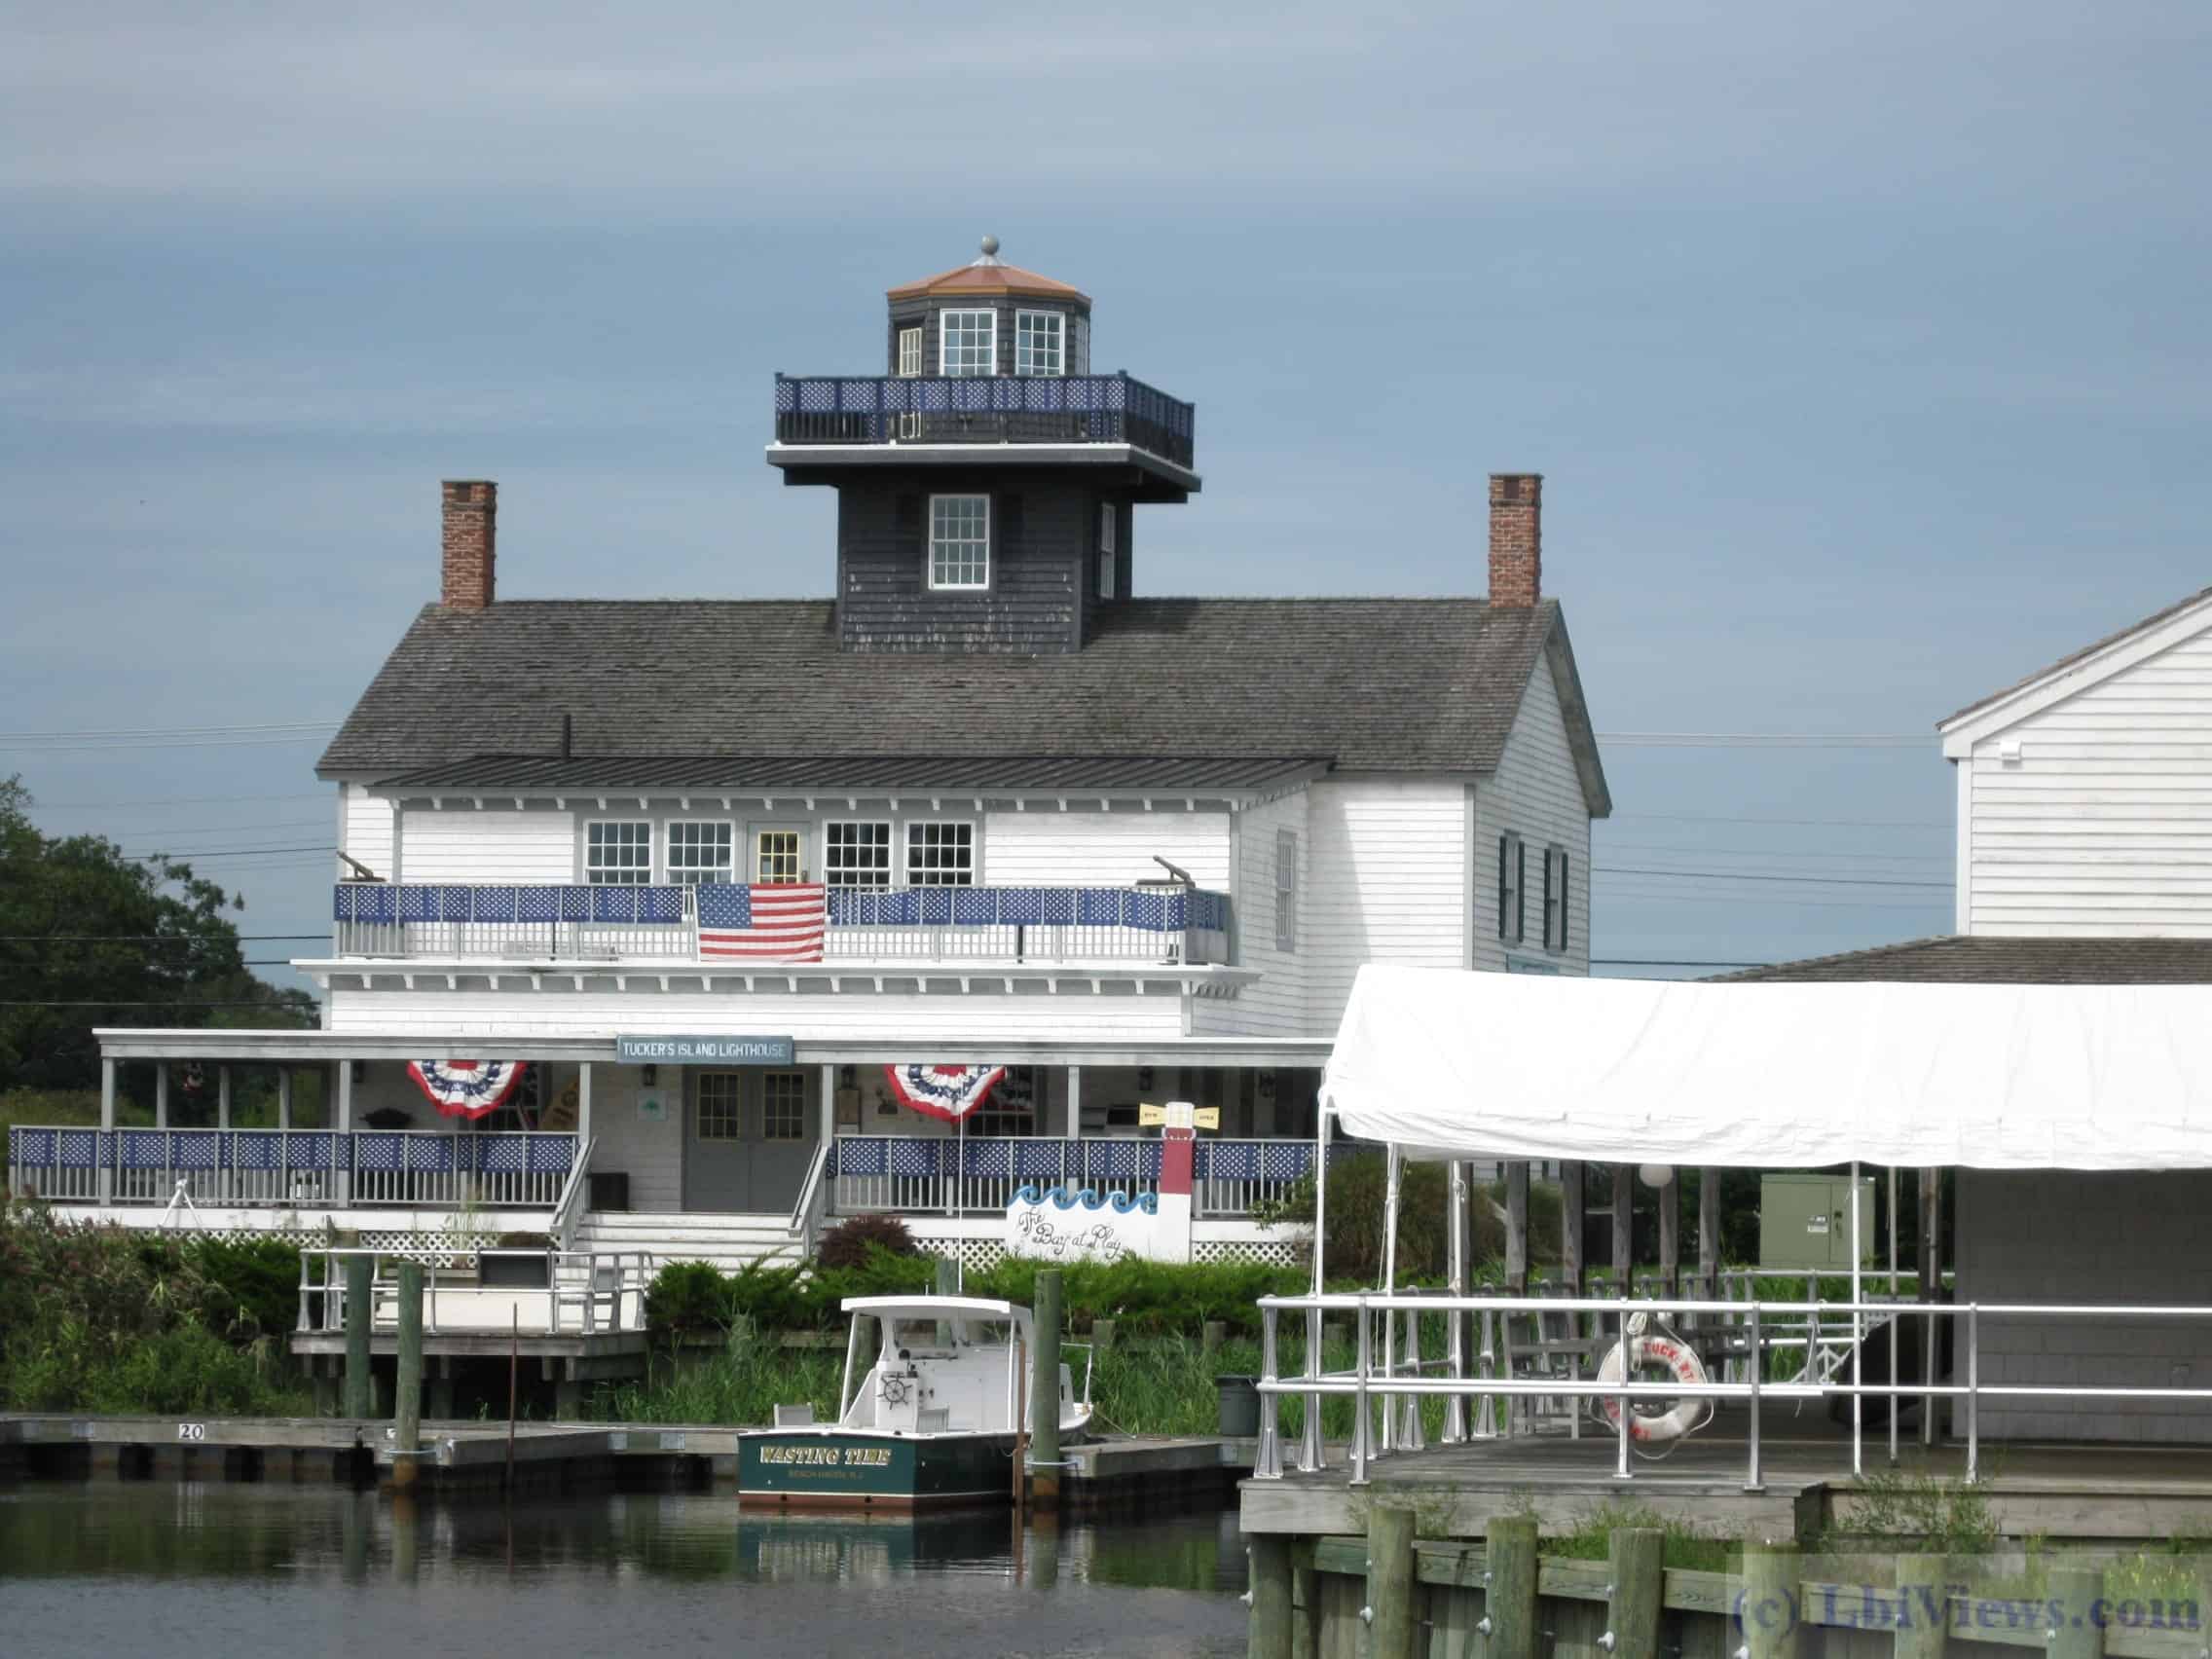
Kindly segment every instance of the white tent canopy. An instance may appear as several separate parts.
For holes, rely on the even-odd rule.
[[[1786,1168],[1849,1162],[1987,1168],[2169,1169],[2212,1167],[2212,986],[2031,986],[1903,983],[1681,983],[1505,975],[1372,966],[1360,969],[1326,1072],[1322,1098],[1346,1132],[1441,1155]]]

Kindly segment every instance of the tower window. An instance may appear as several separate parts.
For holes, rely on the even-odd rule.
[[[940,374],[947,377],[990,376],[996,374],[995,313],[988,310],[947,310],[940,313]]]
[[[989,586],[989,498],[985,496],[934,496],[930,498],[929,586],[934,589],[981,589]]]
[[[912,378],[922,374],[923,349],[923,330],[918,326],[900,328],[897,337],[897,372],[900,377]]]
[[[1064,332],[1065,318],[1059,313],[1021,311],[1016,313],[1015,373],[1020,376],[1057,377],[1065,374]]]

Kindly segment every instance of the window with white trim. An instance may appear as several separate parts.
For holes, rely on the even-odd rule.
[[[742,1097],[743,1074],[735,1072],[703,1072],[697,1076],[695,1106],[695,1131],[697,1139],[736,1141],[742,1138]]]
[[[934,589],[983,589],[989,586],[989,497],[979,496],[931,496],[930,506],[929,586]]]
[[[1567,951],[1568,942],[1569,856],[1566,850],[1555,845],[1546,850],[1543,879],[1543,945],[1546,950],[1557,953]]]
[[[948,310],[940,313],[940,374],[947,377],[972,377],[990,376],[996,374],[995,313],[989,310]]]
[[[729,823],[675,821],[668,824],[666,840],[668,880],[678,885],[696,885],[708,882],[729,883],[734,869],[734,834]]]
[[[1275,903],[1274,931],[1276,951],[1284,953],[1295,952],[1297,940],[1298,838],[1296,831],[1283,829],[1277,830],[1275,840],[1274,893]]]
[[[897,375],[905,378],[919,377],[923,371],[923,329],[919,326],[902,327],[897,333]]]
[[[1065,316],[1058,313],[1022,310],[1016,313],[1015,373],[1019,376],[1057,377],[1065,374]]]
[[[885,889],[891,887],[893,828],[889,821],[831,821],[825,826],[824,868],[826,881],[831,888]]]
[[[1525,894],[1526,849],[1520,833],[1508,831],[1499,835],[1497,874],[1497,932],[1500,939],[1510,943],[1521,943],[1525,938]]]
[[[762,1074],[762,1114],[761,1138],[765,1141],[799,1141],[807,1138],[805,1105],[805,1078],[803,1072],[771,1072]]]
[[[587,884],[645,884],[650,882],[652,870],[652,828],[647,821],[591,821],[585,826],[584,877]]]
[[[1100,502],[1097,561],[1097,598],[1113,599],[1118,591],[1118,510],[1115,502]]]
[[[906,825],[906,882],[911,887],[966,886],[975,884],[975,828],[972,823],[955,821],[914,821]]]

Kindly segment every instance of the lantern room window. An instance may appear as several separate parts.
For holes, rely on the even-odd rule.
[[[1020,376],[1058,377],[1065,373],[1064,334],[1066,318],[1057,313],[1023,310],[1016,313],[1015,373]]]
[[[940,373],[946,377],[968,377],[990,376],[996,373],[995,313],[989,310],[948,310],[940,313]]]

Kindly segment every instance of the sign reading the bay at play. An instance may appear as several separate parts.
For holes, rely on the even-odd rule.
[[[688,1036],[618,1035],[615,1041],[618,1060],[647,1063],[788,1066],[794,1061],[794,1039],[790,1036],[706,1035]]]
[[[1162,1127],[1157,1192],[1135,1196],[1055,1186],[1022,1185],[1007,1206],[1004,1245],[1009,1255],[1046,1261],[1091,1260],[1109,1262],[1127,1257],[1173,1263],[1190,1261],[1195,1128],[1218,1126],[1218,1108],[1198,1108],[1188,1102],[1168,1102],[1163,1106],[1140,1105],[1140,1124]],[[1144,1143],[1129,1143],[1131,1154]]]

